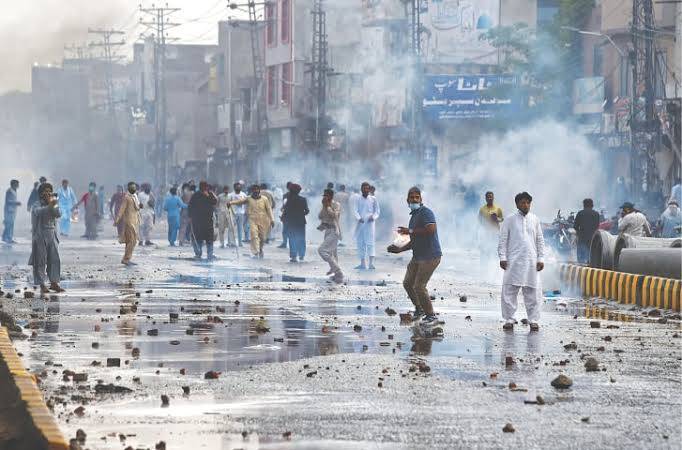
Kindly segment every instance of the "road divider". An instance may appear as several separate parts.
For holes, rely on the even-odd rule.
[[[596,297],[615,301],[622,304],[635,305],[643,307],[652,307],[680,312],[682,285],[680,280],[620,272],[571,264],[560,264],[559,273],[562,291],[586,297]]]
[[[14,399],[3,398],[8,404],[13,403],[17,404],[20,409],[29,416],[29,422],[21,432],[20,442],[16,442],[12,448],[24,448],[34,450],[68,450],[69,446],[58,427],[52,413],[47,406],[37,385],[34,376],[25,369],[8,335],[6,328],[0,326],[0,383],[7,384],[1,388],[3,392]]]

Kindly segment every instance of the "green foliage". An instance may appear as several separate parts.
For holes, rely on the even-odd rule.
[[[580,73],[582,55],[579,35],[573,31],[567,30],[561,27],[584,28],[595,5],[595,0],[560,0],[559,11],[552,24],[544,29],[536,29],[520,23],[509,26],[499,26],[488,31],[481,38],[500,51],[500,72],[505,73],[516,74],[521,81],[516,93],[522,96],[528,108],[526,114],[520,115],[519,120],[528,120],[536,117],[549,116],[556,114],[564,115],[570,110],[572,82]]]

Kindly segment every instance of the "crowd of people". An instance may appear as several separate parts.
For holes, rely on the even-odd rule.
[[[106,202],[104,188],[93,182],[89,183],[87,192],[78,197],[66,178],[57,190],[43,176],[34,185],[27,204],[32,226],[32,250],[29,264],[33,266],[34,280],[43,292],[63,292],[60,282],[59,236],[69,236],[72,222],[79,220],[82,206],[85,228],[84,239],[95,240],[102,229],[106,205],[120,243],[125,245],[121,264],[134,266],[133,257],[136,246],[152,246],[153,231],[159,219],[166,215],[168,246],[191,246],[196,260],[202,260],[205,246],[207,261],[215,260],[214,242],[218,241],[221,248],[239,248],[248,242],[252,259],[265,259],[265,246],[281,238],[280,249],[289,249],[289,261],[296,264],[305,261],[307,248],[306,229],[311,207],[300,183],[288,182],[284,190],[264,183],[248,185],[241,180],[231,185],[212,185],[203,180],[197,184],[192,180],[169,189],[166,193],[154,193],[150,183],[129,182],[125,189],[121,184]],[[530,212],[532,196],[524,191],[515,197],[516,212],[507,217],[495,202],[495,194],[489,190],[485,195],[485,203],[478,211],[478,244],[482,263],[495,257],[504,273],[501,297],[501,307],[505,330],[513,330],[518,294],[523,296],[531,331],[539,330],[539,303],[542,299],[539,272],[544,269],[545,246],[543,226],[538,217]],[[346,236],[353,236],[359,262],[355,270],[376,270],[376,226],[382,214],[375,187],[366,182],[348,192],[345,185],[330,183],[318,191],[318,229],[323,235],[317,253],[329,266],[328,276],[336,283],[344,282],[344,273],[339,263],[338,248]],[[414,306],[413,317],[429,327],[439,323],[426,287],[442,256],[435,215],[423,202],[421,187],[415,186],[409,190],[406,201],[410,211],[409,226],[394,229],[399,238],[386,249],[390,253],[400,253],[411,250],[413,255],[406,269],[403,286]],[[620,209],[621,217],[614,224],[595,211],[593,199],[585,199],[573,223],[577,234],[577,260],[584,263],[589,257],[589,242],[599,228],[637,236],[651,236],[655,229],[660,237],[679,237],[682,218],[679,208],[680,183],[673,187],[667,208],[654,224],[630,202],[624,202]],[[19,181],[12,180],[5,196],[3,242],[14,243],[14,222],[21,203],[17,195]],[[392,216],[387,221],[393,230]]]

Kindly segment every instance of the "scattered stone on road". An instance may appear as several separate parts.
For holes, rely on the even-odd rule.
[[[551,383],[552,386],[558,389],[566,389],[572,386],[573,382],[572,379],[567,376],[563,374],[561,374],[555,378]]]
[[[591,357],[586,360],[586,361],[584,366],[587,372],[594,372],[599,371],[599,363],[597,359],[592,357]]]

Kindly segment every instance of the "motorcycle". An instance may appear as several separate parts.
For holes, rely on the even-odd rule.
[[[554,220],[551,224],[542,224],[543,232],[545,243],[553,248],[559,259],[564,260],[569,260],[574,257],[577,246],[577,235],[574,227],[575,215],[572,211],[568,217],[563,217],[559,209]]]

